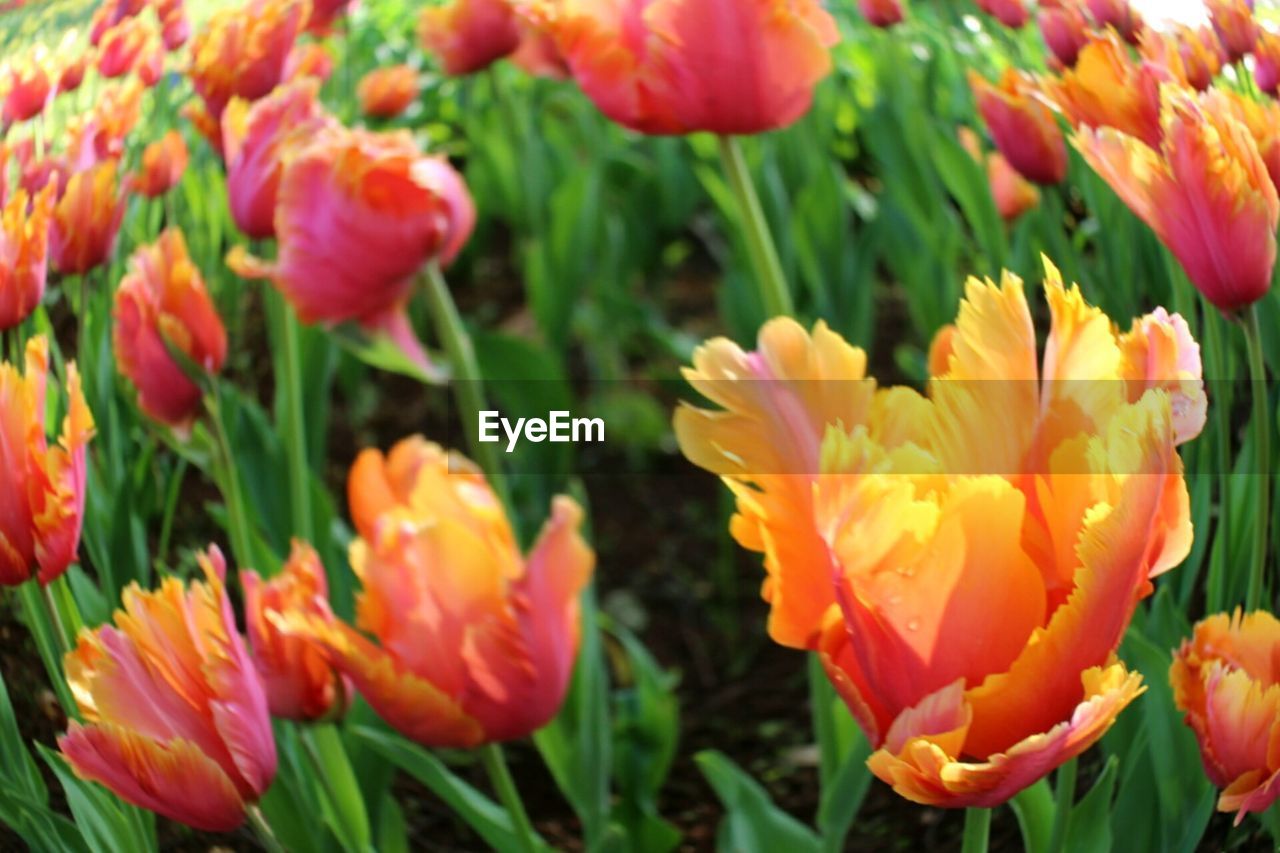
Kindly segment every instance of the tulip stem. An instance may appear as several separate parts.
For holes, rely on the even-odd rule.
[[[219,389],[216,380],[205,397],[206,405],[212,424],[220,462],[215,468],[221,468],[219,486],[222,491],[228,514],[228,530],[235,559],[240,568],[249,568],[254,564],[249,523],[246,518],[242,489],[230,441],[225,427]]]
[[[34,577],[18,587],[18,593],[27,621],[27,626],[41,658],[53,689],[64,711],[72,718],[78,717],[78,708],[66,682],[62,667],[65,649],[59,636],[59,631],[52,622],[47,599],[41,603],[42,592],[34,588],[40,585]]]
[[[1077,758],[1072,758],[1059,767],[1055,781],[1055,809],[1048,849],[1048,853],[1060,853],[1065,843],[1068,824],[1074,803],[1077,774]]]
[[[299,739],[317,777],[343,835],[343,840],[349,848],[359,851],[371,850],[370,828],[364,802],[340,736],[332,724],[318,723],[313,725],[299,727]],[[337,787],[340,783],[346,790],[346,796],[341,795]]]
[[[68,633],[57,604],[54,598],[51,584],[44,584],[36,580],[37,585],[39,586],[43,605],[48,614],[53,629],[59,655],[64,655],[71,648],[72,638]]]
[[[301,382],[301,363],[299,339],[299,322],[292,307],[282,303],[281,310],[282,354],[285,436],[287,446],[291,517],[294,535],[308,542],[312,541],[309,468]]]
[[[517,788],[508,768],[502,747],[497,743],[489,743],[479,748],[480,756],[498,797],[511,818],[520,848],[524,853],[537,853],[542,846],[526,811]]]
[[[425,275],[427,295],[439,338],[447,353],[453,373],[452,384],[459,406],[463,432],[466,437],[475,461],[485,474],[491,486],[509,510],[511,506],[509,491],[496,452],[496,444],[479,442],[478,426],[480,413],[487,409],[482,380],[472,341],[466,330],[439,266],[431,262]]]
[[[1270,521],[1270,497],[1271,485],[1270,462],[1270,443],[1271,421],[1259,314],[1255,303],[1243,324],[1249,353],[1250,374],[1254,408],[1254,461],[1257,486],[1252,564],[1246,599],[1247,610],[1252,611],[1258,608],[1261,600],[1268,554],[1268,529]]]
[[[966,808],[962,849],[962,853],[986,853],[988,846],[991,815],[991,809],[972,807],[967,809]]]
[[[268,853],[285,853],[284,847],[280,843],[266,818],[257,804],[248,806],[247,813],[249,818],[259,839]]]
[[[794,306],[771,233],[739,143],[736,137],[725,135],[719,137],[719,150],[724,169],[737,199],[748,250],[751,255],[762,302],[768,317],[794,316]]]

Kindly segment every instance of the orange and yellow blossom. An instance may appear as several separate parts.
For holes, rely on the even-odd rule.
[[[66,380],[67,412],[57,444],[51,447],[46,434],[46,400],[49,359],[47,339],[40,335],[27,342],[24,374],[14,365],[0,362],[0,457],[7,461],[0,473],[0,585],[14,586],[36,576],[41,584],[48,584],[61,575],[76,558],[83,519],[86,481],[86,447],[94,432],[93,419],[82,393],[80,378],[74,364],[68,364]]]
[[[119,185],[116,160],[103,160],[86,171],[77,172],[70,177],[54,210],[50,239],[50,254],[56,269],[65,274],[82,274],[104,263],[111,256],[125,207],[125,197]]]
[[[789,319],[774,319],[762,329],[756,353],[719,339],[700,348],[688,377],[695,389],[724,409],[680,408],[674,426],[683,451],[695,463],[723,476],[738,499],[732,531],[740,543],[765,553],[771,634],[782,642],[818,650],[831,680],[876,749],[869,762],[873,772],[911,800],[945,806],[996,806],[1099,739],[1141,686],[1113,656],[1138,601],[1151,591],[1151,578],[1180,563],[1191,546],[1189,503],[1176,443],[1193,437],[1203,422],[1198,352],[1180,320],[1160,312],[1142,319],[1124,336],[1048,265],[1046,292],[1052,324],[1042,360],[1021,281],[1008,273],[1001,284],[970,280],[956,325],[943,332],[930,357],[937,370],[925,396],[906,388],[880,389],[864,376],[865,356],[819,322],[811,334]]]
[[[11,329],[24,321],[40,302],[45,290],[47,270],[48,231],[54,200],[55,185],[49,184],[32,199],[24,189],[18,189],[0,211],[0,331]],[[3,163],[0,157],[0,174],[3,174]]]
[[[1264,813],[1280,794],[1280,727],[1280,620],[1265,610],[1244,615],[1238,608],[1233,615],[1215,614],[1196,624],[1193,635],[1175,652],[1169,675],[1175,702],[1198,741],[1205,771],[1213,784],[1223,789],[1217,804],[1219,811],[1237,811],[1235,823],[1240,824],[1248,812]]]
[[[573,668],[579,637],[579,595],[593,572],[594,554],[579,533],[583,512],[570,497],[554,498],[550,518],[530,553],[522,556],[502,505],[482,474],[468,461],[418,437],[400,441],[387,455],[368,449],[355,462],[348,482],[351,510],[360,538],[351,545],[351,564],[362,585],[357,604],[357,630],[331,616],[319,598],[313,614],[295,613],[281,620],[288,630],[322,644],[332,664],[344,672],[379,715],[406,737],[431,747],[470,747],[524,737],[551,721],[562,703]]]
[[[312,721],[334,717],[345,712],[352,691],[348,680],[331,667],[320,647],[305,638],[286,633],[280,626],[290,613],[312,611],[315,600],[328,598],[328,587],[324,568],[315,550],[305,542],[295,541],[288,559],[278,575],[264,580],[255,572],[243,569],[240,574],[244,597],[245,622],[254,664],[263,683],[272,716],[299,721]]]
[[[176,130],[170,130],[160,139],[147,145],[143,152],[141,168],[131,179],[131,188],[140,194],[150,198],[162,196],[175,186],[181,178],[188,164],[188,150],[181,134]]]
[[[405,63],[372,69],[358,82],[357,93],[363,114],[370,117],[388,119],[398,117],[417,99],[419,90],[416,70]]]
[[[224,363],[228,344],[225,329],[200,273],[190,259],[182,232],[172,227],[163,232],[154,244],[141,246],[130,259],[130,269],[115,294],[113,344],[120,371],[137,389],[139,408],[150,417],[184,434],[200,410],[203,390],[189,378],[170,353],[170,346],[179,349],[197,368],[214,375]]]
[[[1096,131],[1081,129],[1073,141],[1084,157],[1177,257],[1193,284],[1218,308],[1227,313],[1254,303],[1269,290],[1276,257],[1276,231],[1280,208],[1276,189],[1249,128],[1237,118],[1238,103],[1214,89],[1199,97],[1167,85],[1162,91],[1163,139],[1157,148],[1109,127]]]
[[[1040,79],[1041,87],[1048,100],[1062,112],[1073,126],[1112,127],[1154,146],[1160,142],[1160,83],[1174,79],[1167,70],[1149,61],[1136,62],[1113,32],[1104,35],[1094,36],[1081,51],[1074,68],[1064,69],[1060,75]]]
[[[1222,59],[1217,39],[1213,32],[1204,27],[1196,29],[1185,26],[1181,26],[1169,31],[1148,30],[1144,32],[1140,46],[1141,55],[1146,59],[1167,70],[1171,78],[1197,91],[1204,91],[1210,86],[1221,69]]]
[[[239,634],[224,586],[225,562],[216,546],[197,558],[206,579],[185,584],[170,576],[155,591],[145,592],[133,584],[123,593],[123,609],[116,612],[112,624],[81,632],[76,648],[66,655],[65,667],[83,722],[71,722],[58,745],[78,777],[99,782],[126,801],[202,830],[225,833],[243,824],[247,809],[261,798],[275,777],[277,757],[264,690]]]

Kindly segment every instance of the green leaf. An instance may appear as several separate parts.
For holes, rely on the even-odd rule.
[[[503,808],[449,770],[443,762],[426,750],[399,737],[364,727],[356,727],[352,734],[419,781],[439,797],[488,844],[498,850],[518,850],[519,844],[511,819]]]
[[[765,790],[726,756],[717,751],[709,750],[696,754],[695,761],[725,808],[726,814],[718,832],[717,847],[721,853],[771,853],[778,850],[793,853],[818,853],[823,847],[814,832],[790,815],[776,807]]]
[[[1033,785],[1022,790],[1009,803],[1019,823],[1024,849],[1028,853],[1045,853],[1050,842],[1055,807],[1053,795],[1047,779],[1042,778]]]
[[[1089,792],[1071,811],[1068,823],[1065,846],[1066,851],[1085,853],[1104,853],[1112,848],[1111,824],[1109,820],[1120,760],[1112,755],[1107,761],[1102,772]]]
[[[143,850],[156,850],[155,835],[141,833],[127,811],[134,808],[120,801],[105,788],[96,783],[80,779],[72,771],[62,755],[42,745],[38,745],[41,756],[57,777],[66,794],[69,809],[91,850],[112,853],[136,853]]]

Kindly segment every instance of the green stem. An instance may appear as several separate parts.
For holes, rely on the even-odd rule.
[[[1073,758],[1061,765],[1057,772],[1055,795],[1055,809],[1048,853],[1060,853],[1065,842],[1068,824],[1074,802],[1077,774],[1077,759]]]
[[[253,567],[252,542],[238,471],[224,423],[219,392],[216,381],[205,399],[220,459],[214,470],[219,469],[219,485],[227,507],[229,535],[236,563],[241,568]]]
[[[1270,519],[1270,495],[1271,485],[1270,462],[1270,439],[1271,425],[1260,320],[1256,303],[1243,324],[1249,353],[1250,375],[1254,406],[1253,421],[1255,457],[1254,462],[1257,487],[1252,564],[1245,607],[1250,611],[1258,609],[1262,596],[1268,553],[1268,530]]]
[[[1218,495],[1217,533],[1209,559],[1209,568],[1206,588],[1206,603],[1210,612],[1216,612],[1222,608],[1225,600],[1225,586],[1226,566],[1231,565],[1230,552],[1232,541],[1233,514],[1231,510],[1233,483],[1233,464],[1231,454],[1232,408],[1226,376],[1230,375],[1227,365],[1220,316],[1216,310],[1207,306],[1204,315],[1204,334],[1211,376],[1218,379],[1221,390],[1214,407],[1216,420],[1214,451],[1216,456]]]
[[[345,844],[351,849],[365,851],[372,850],[370,829],[363,799],[341,739],[331,724],[317,724],[299,727],[299,740],[319,780]]]
[[[166,493],[160,533],[157,547],[155,565],[162,570],[167,564],[167,557],[178,500],[188,464],[185,457],[179,457],[175,470],[171,473]]]
[[[268,853],[286,853],[258,805],[254,804],[248,807],[247,812],[250,821],[259,839]]]
[[[308,542],[313,541],[310,499],[310,481],[301,379],[301,363],[299,339],[299,322],[291,306],[284,303],[281,307],[283,380],[285,433],[287,449],[291,515],[293,534]]]
[[[64,648],[58,636],[58,630],[51,620],[49,611],[38,587],[39,583],[35,578],[18,586],[18,596],[22,604],[28,627],[53,689],[65,712],[72,717],[78,717],[78,709],[64,676],[62,667]]]
[[[525,853],[536,853],[541,849],[542,845],[525,809],[517,788],[508,768],[501,745],[497,743],[489,743],[479,748],[479,753],[496,793],[511,818],[521,851]]]
[[[428,266],[425,277],[426,291],[439,338],[449,358],[453,372],[452,384],[459,406],[463,432],[467,438],[473,458],[485,474],[490,484],[509,510],[511,504],[507,483],[503,475],[495,444],[479,441],[479,415],[487,409],[481,375],[471,339],[464,326],[446,282],[437,264],[433,263]]]
[[[794,306],[771,233],[740,146],[735,136],[719,136],[719,146],[722,163],[738,202],[746,241],[752,260],[763,306],[768,317],[794,316]]]
[[[36,583],[40,590],[42,602],[54,631],[59,657],[64,656],[71,647],[73,639],[69,634],[59,611],[58,605],[53,596],[53,590],[51,585],[40,583],[37,579]]]
[[[967,808],[965,814],[965,818],[962,853],[986,853],[988,846],[991,815],[991,810],[987,808]]]

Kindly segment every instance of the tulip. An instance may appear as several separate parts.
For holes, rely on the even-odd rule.
[[[226,109],[222,126],[222,147],[227,168],[226,184],[232,216],[240,230],[251,238],[275,237],[274,219],[277,194],[284,156],[291,149],[309,141],[335,123],[318,102],[319,81],[305,79],[281,87],[267,97],[251,105],[240,99],[233,100]]]
[[[528,556],[522,556],[503,508],[482,474],[467,461],[417,437],[400,442],[388,455],[366,449],[353,465],[349,485],[352,513],[361,537],[351,545],[352,566],[363,586],[357,602],[357,626],[378,642],[333,617],[318,598],[313,614],[296,614],[285,621],[286,629],[321,643],[331,663],[348,675],[372,708],[403,735],[426,746],[467,748],[524,737],[551,721],[562,703],[573,667],[579,638],[578,597],[593,571],[594,555],[579,533],[583,512],[570,497],[554,499],[550,518]]]
[[[1264,813],[1280,794],[1280,757],[1273,745],[1280,740],[1280,690],[1276,690],[1277,678],[1276,660],[1280,644],[1280,621],[1264,610],[1245,614],[1238,608],[1233,615],[1215,614],[1196,624],[1193,635],[1175,653],[1169,676],[1177,706],[1197,738],[1205,770],[1213,784],[1223,789],[1217,803],[1218,811],[1236,811],[1235,825],[1239,825],[1248,812]]]
[[[124,214],[125,197],[119,190],[115,160],[104,160],[87,171],[77,172],[71,176],[54,210],[50,241],[50,251],[55,267],[64,274],[83,274],[105,262],[113,251],[118,230]]]
[[[1260,28],[1254,52],[1254,78],[1259,90],[1274,97],[1280,95],[1280,34]]]
[[[188,150],[180,132],[171,129],[160,139],[148,145],[143,151],[141,171],[133,177],[131,184],[134,191],[150,198],[162,196],[175,186],[181,178],[188,164]]]
[[[978,6],[982,11],[995,18],[1004,26],[1013,29],[1020,29],[1029,21],[1029,14],[1023,0],[976,0]]]
[[[431,260],[448,265],[467,241],[475,222],[475,208],[463,180],[444,159],[422,155],[408,133],[381,134],[333,127],[285,158],[273,217],[278,244],[277,259],[270,264],[249,256],[241,246],[232,250],[227,262],[240,276],[271,279],[305,323],[358,322],[367,328],[383,330],[424,369],[431,369],[424,350],[413,333],[404,310],[416,273]]]
[[[3,110],[3,122],[8,123],[28,120],[42,113],[52,93],[52,85],[48,73],[39,59],[35,57],[29,57],[11,63],[9,70],[9,89],[4,101]]]
[[[265,581],[254,571],[242,570],[240,574],[244,594],[246,627],[255,666],[262,680],[272,717],[301,721],[313,721],[344,713],[351,692],[348,680],[334,671],[321,648],[302,637],[287,634],[278,627],[292,612],[309,612],[314,601],[326,599],[328,594],[326,575],[316,552],[307,544],[295,541],[289,558],[278,575]]]
[[[370,117],[388,119],[401,115],[418,97],[418,83],[416,71],[408,65],[401,64],[375,69],[369,72],[359,81],[357,92],[363,114]]]
[[[1038,19],[1039,26],[1043,40],[1061,66],[1069,68],[1074,66],[1081,50],[1089,41],[1088,23],[1080,6],[1070,0],[1067,0],[1056,6],[1042,5]]]
[[[1113,33],[1093,38],[1081,51],[1075,67],[1063,71],[1059,77],[1042,79],[1041,84],[1045,95],[1067,118],[1074,127],[1082,125],[1092,128],[1110,127],[1154,146],[1159,144],[1161,136],[1160,84],[1173,79],[1167,71],[1150,62],[1136,63]]]
[[[1124,338],[1046,263],[1050,329],[1042,356],[1021,281],[1007,273],[1002,283],[969,281],[956,325],[945,330],[930,354],[936,373],[925,396],[907,388],[879,389],[865,377],[866,356],[819,322],[810,334],[791,319],[772,319],[761,331],[758,351],[747,353],[723,338],[700,347],[686,376],[699,393],[725,408],[711,411],[682,406],[674,422],[681,449],[696,464],[725,477],[739,504],[731,529],[741,545],[765,552],[771,634],[785,643],[818,650],[827,673],[875,750],[868,763],[874,773],[912,801],[945,806],[996,806],[1096,741],[1140,690],[1140,680],[1113,657],[1137,603],[1152,590],[1151,579],[1181,562],[1191,545],[1189,500],[1176,447],[1175,398],[1187,390],[1202,397],[1203,383],[1185,382],[1182,373],[1199,374],[1195,346],[1174,354],[1180,376],[1149,375],[1168,366],[1164,358],[1137,358],[1143,340],[1187,346],[1181,327],[1167,313],[1145,317]]]
[[[0,215],[0,331],[11,329],[22,323],[40,303],[45,290],[47,267],[47,238],[56,187],[49,184],[32,200],[24,189],[20,189],[6,202]],[[0,159],[0,174],[4,162]]]
[[[1209,95],[1215,106],[1244,125],[1253,139],[1273,184],[1280,194],[1280,104],[1270,100],[1260,101],[1238,92],[1224,89]]]
[[[333,59],[323,45],[315,42],[310,42],[298,46],[292,51],[286,64],[284,76],[287,82],[306,78],[313,78],[321,82],[328,80],[333,70]]]
[[[1195,29],[1185,26],[1166,32],[1148,31],[1144,33],[1140,49],[1143,57],[1168,72],[1169,77],[1198,91],[1203,91],[1209,88],[1221,68],[1222,60],[1215,35],[1206,28]]]
[[[515,12],[507,0],[451,0],[444,6],[425,6],[420,14],[418,34],[426,51],[437,56],[445,73],[451,75],[464,75],[483,70],[496,61],[514,52],[519,45],[521,36]]]
[[[57,579],[76,558],[83,519],[86,481],[85,451],[94,431],[93,419],[82,393],[79,375],[74,364],[67,365],[67,412],[57,444],[50,448],[46,433],[46,387],[49,368],[47,339],[40,335],[28,341],[25,354],[25,374],[20,374],[16,366],[0,362],[0,455],[7,461],[0,473],[0,580],[0,585],[13,586],[31,579],[34,569],[40,584],[46,585]]]
[[[1009,164],[1030,181],[1044,185],[1058,184],[1065,178],[1067,166],[1067,152],[1062,133],[1052,112],[1037,96],[1032,82],[1012,69],[1007,69],[998,86],[993,85],[975,71],[970,71],[969,80],[977,101],[978,108],[997,146]]]
[[[59,74],[57,90],[60,93],[68,93],[77,90],[82,83],[85,75],[90,57],[87,53],[83,53],[75,59],[67,62],[63,65]]]
[[[992,152],[987,159],[987,167],[988,181],[997,210],[1006,223],[1012,223],[1039,205],[1040,199],[1039,190],[1014,168],[1000,152]]]
[[[683,134],[705,130],[721,134],[753,134],[788,126],[804,115],[810,107],[813,89],[832,69],[829,48],[840,40],[834,21],[816,0],[609,0],[571,0],[560,5],[547,24],[581,88],[605,115],[622,125],[647,134]],[[737,50],[722,50],[721,34],[732,32]]]
[[[521,35],[519,46],[509,57],[511,63],[529,75],[560,80],[570,76],[570,70],[555,41],[553,36],[540,25],[522,17],[517,20]]]
[[[904,13],[901,0],[858,0],[858,10],[870,25],[881,28],[889,28],[903,21]]]
[[[95,159],[117,159],[123,156],[125,141],[139,121],[141,114],[141,99],[145,90],[140,80],[132,78],[125,83],[102,88],[98,94],[98,99],[85,130],[91,130]]]
[[[327,35],[332,29],[334,22],[340,17],[346,14],[350,8],[354,6],[355,0],[313,0],[309,17],[306,26],[306,31],[319,36]]]
[[[1212,25],[1226,54],[1227,61],[1232,63],[1240,61],[1254,50],[1259,30],[1260,29],[1254,17],[1253,0],[1206,0]]]
[[[195,90],[203,101],[206,112],[215,122],[220,120],[223,109],[234,96],[253,101],[268,94],[282,81],[288,56],[305,21],[308,6],[305,0],[250,0],[245,6],[216,11],[192,41],[189,75]]]
[[[1139,12],[1132,7],[1130,0],[1086,0],[1090,14],[1097,26],[1113,28],[1121,38],[1132,44],[1137,44],[1140,35],[1145,28]]]
[[[156,43],[144,52],[139,58],[134,69],[141,84],[148,88],[155,86],[163,76],[165,53],[162,44]]]
[[[236,628],[234,615],[224,587],[225,562],[218,548],[212,547],[197,559],[206,579],[185,584],[173,577],[164,579],[158,591],[144,592],[133,584],[123,594],[123,610],[117,611],[112,623],[81,634],[76,648],[66,655],[65,668],[84,723],[72,721],[58,741],[59,747],[79,777],[101,783],[125,801],[201,830],[224,833],[243,825],[247,810],[263,796],[275,776],[277,757],[264,690]]]
[[[1167,86],[1163,91],[1163,139],[1158,148],[1108,127],[1098,131],[1081,130],[1073,141],[1088,163],[1105,179],[1138,216],[1150,226],[1181,263],[1192,283],[1222,312],[1232,312],[1259,300],[1269,289],[1276,257],[1275,233],[1280,213],[1280,201],[1257,145],[1246,126],[1235,117],[1229,99],[1214,91],[1198,98]]]
[[[129,73],[133,70],[149,39],[149,31],[140,18],[130,16],[114,26],[103,35],[100,45],[97,66],[99,73],[105,78],[116,78]]]
[[[202,391],[170,354],[170,347],[180,350],[191,363],[208,374],[217,374],[225,361],[227,346],[226,332],[201,275],[190,259],[182,232],[172,228],[163,232],[155,244],[142,246],[131,256],[129,273],[123,278],[115,296],[114,352],[121,372],[137,388],[139,408],[148,416],[185,436],[201,407]]]

